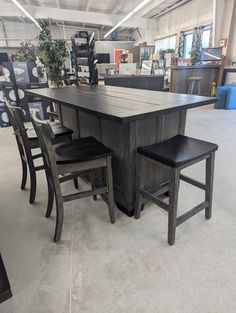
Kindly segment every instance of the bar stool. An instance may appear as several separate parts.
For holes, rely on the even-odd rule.
[[[53,147],[52,144],[54,137],[50,124],[38,119],[36,110],[32,110],[33,124],[38,137],[44,160],[46,171],[49,193],[51,197],[51,206],[48,206],[46,217],[50,217],[52,211],[54,195],[56,202],[56,223],[54,235],[54,242],[60,241],[63,226],[64,212],[64,202],[70,201],[90,196],[100,195],[108,205],[110,219],[111,223],[115,223],[115,209],[113,191],[113,185],[111,161],[112,150],[107,147],[92,137],[87,137],[69,141],[66,143],[59,144]],[[62,195],[60,184],[64,182],[79,176],[83,173],[89,173],[93,176],[98,169],[106,169],[106,185],[97,187],[92,182],[92,189],[67,195]]]
[[[215,144],[181,135],[178,135],[170,139],[160,143],[145,147],[139,147],[137,150],[137,189],[136,194],[135,217],[136,219],[140,218],[140,214],[145,202],[149,200],[153,202],[163,209],[168,211],[168,244],[173,245],[175,241],[175,237],[176,227],[180,225],[193,216],[203,210],[205,210],[205,217],[210,220],[212,212],[213,174],[214,176],[214,164],[215,152],[219,147]],[[205,190],[205,201],[196,206],[181,216],[177,217],[177,212],[178,196],[180,179],[201,189]],[[144,175],[143,161],[148,161],[165,168],[169,171],[169,181],[164,183],[154,192],[143,188],[144,183],[143,179]],[[189,177],[181,174],[181,170],[203,160],[206,160],[205,183],[204,184]],[[169,203],[167,204],[158,197],[167,191],[169,191]]]
[[[194,89],[198,90],[197,91],[197,95],[201,95],[201,82],[203,79],[203,77],[190,77],[188,78],[190,82],[189,87],[188,94],[194,94]]]

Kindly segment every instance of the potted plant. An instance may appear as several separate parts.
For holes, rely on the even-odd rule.
[[[20,44],[20,48],[17,52],[17,53],[16,57],[17,61],[22,62],[32,62],[36,61],[36,47],[29,41],[25,41],[27,42],[21,42]]]
[[[190,55],[192,60],[192,65],[196,65],[200,63],[201,53],[202,52],[198,49],[194,48],[190,51]]]
[[[48,19],[47,21],[40,21],[40,25],[42,29],[37,37],[38,41],[38,51],[37,49],[38,54],[41,58],[45,67],[47,74],[52,86],[58,87],[62,86],[61,72],[64,68],[64,66],[67,56],[67,44],[65,40],[59,39],[53,39],[51,34],[50,27],[51,23]]]

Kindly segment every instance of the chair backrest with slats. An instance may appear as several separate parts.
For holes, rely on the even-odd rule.
[[[23,109],[20,107],[14,107],[13,110],[13,115],[15,120],[17,124],[19,137],[21,141],[21,142],[24,146],[25,151],[27,156],[27,158],[32,158],[31,147],[31,143],[28,136],[27,131],[28,130],[25,125],[25,117]]]
[[[55,136],[49,123],[41,120],[38,117],[37,110],[31,110],[32,122],[39,141],[39,144],[41,148],[44,160],[45,165],[47,169],[52,176],[55,184],[55,179],[59,184],[58,175],[55,154],[52,142],[55,137]]]
[[[25,149],[23,139],[21,135],[20,128],[20,127],[15,117],[15,111],[19,111],[23,110],[19,107],[14,106],[10,105],[9,101],[5,99],[6,108],[7,114],[8,112],[10,122],[14,130],[14,133],[19,151],[21,157],[24,157],[25,155]]]

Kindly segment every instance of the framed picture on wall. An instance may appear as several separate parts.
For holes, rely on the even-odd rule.
[[[223,73],[222,81],[222,85],[236,85],[236,67],[231,67],[229,68],[224,68]]]
[[[125,49],[114,49],[114,63],[119,64],[120,62],[120,57],[121,55],[124,50]]]

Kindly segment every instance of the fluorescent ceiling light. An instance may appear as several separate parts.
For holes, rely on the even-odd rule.
[[[20,3],[16,0],[10,0],[27,16],[27,17],[36,24],[37,27],[40,28],[41,31],[42,29],[38,22],[28,13]]]
[[[152,0],[145,0],[143,1],[129,13],[118,23],[109,31],[104,35],[104,39],[105,38],[109,35],[116,29],[120,26],[127,20],[132,16],[138,12],[139,11]]]

